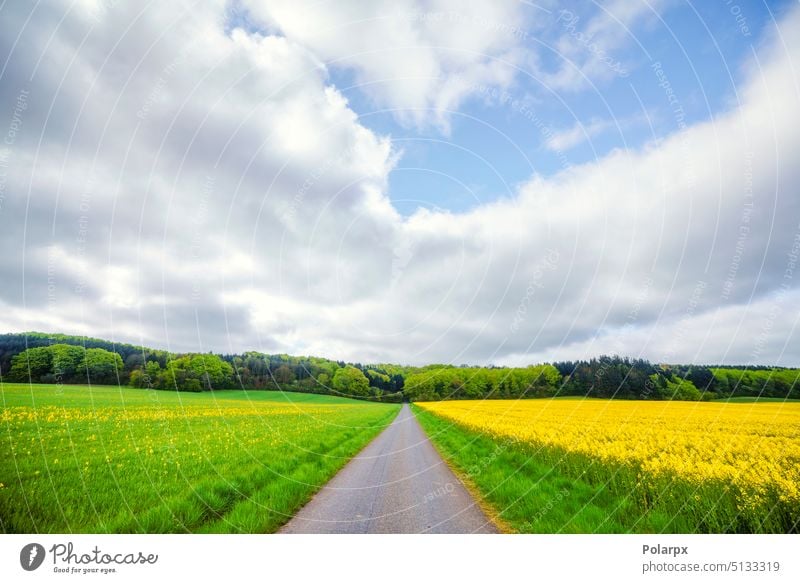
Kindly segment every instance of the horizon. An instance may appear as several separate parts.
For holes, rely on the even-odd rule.
[[[423,368],[429,366],[451,366],[457,368],[522,368],[564,362],[576,363],[587,362],[601,358],[616,358],[634,360],[638,358],[629,355],[608,353],[583,358],[534,362],[516,365],[502,365],[494,363],[480,364],[463,362],[455,363],[430,362],[419,364],[411,364],[395,361],[370,362],[355,360],[351,361],[346,359],[314,354],[271,353],[248,349],[231,352],[206,351],[198,352],[174,351],[157,346],[119,340],[111,340],[94,336],[54,332],[27,331],[25,332],[0,332],[0,336],[13,334],[20,335],[36,334],[62,336],[133,346],[138,348],[163,351],[173,355],[194,354],[215,354],[222,357],[231,356],[237,356],[249,353],[254,353],[272,356],[288,356],[294,358],[320,358],[334,362],[365,366],[373,366],[388,365],[411,368]],[[746,370],[750,368],[794,369],[799,367],[772,365],[746,364],[738,363],[728,364],[706,363],[657,362],[642,359],[655,366],[691,366],[701,368],[729,368]]]

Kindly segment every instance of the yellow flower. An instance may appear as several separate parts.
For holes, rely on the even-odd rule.
[[[418,403],[420,407],[463,426],[500,439],[511,438],[534,447],[574,453],[609,462],[630,464],[640,469],[638,483],[647,483],[659,478],[673,476],[697,485],[713,481],[722,485],[748,506],[767,504],[772,496],[800,505],[800,469],[796,460],[800,459],[800,403],[718,403],[540,399],[536,400],[459,401]]]

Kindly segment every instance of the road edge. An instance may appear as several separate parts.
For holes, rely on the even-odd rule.
[[[387,425],[370,440],[366,443],[346,461],[340,469],[331,476],[329,480],[320,485],[318,489],[312,493],[310,497],[296,510],[275,530],[267,534],[281,534],[288,535],[293,533],[282,532],[287,525],[318,495],[351,461],[359,455],[372,443],[381,435],[382,435],[395,420],[402,408],[402,403],[395,414]]]
[[[518,534],[518,532],[505,520],[500,516],[501,512],[485,498],[479,489],[467,474],[449,460],[430,436],[424,426],[419,420],[413,403],[409,403],[411,412],[414,415],[428,440],[441,458],[465,489],[473,498],[481,510],[498,530],[500,534]]]

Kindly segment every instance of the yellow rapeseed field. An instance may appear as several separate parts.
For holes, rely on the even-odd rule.
[[[800,504],[800,403],[715,403],[542,399],[536,400],[459,401],[418,403],[423,409],[468,428],[489,434],[494,437],[521,442],[541,451],[576,453],[605,464],[635,470],[636,487],[677,478],[707,496],[711,483],[720,496],[733,496],[740,513],[777,505],[794,514]]]

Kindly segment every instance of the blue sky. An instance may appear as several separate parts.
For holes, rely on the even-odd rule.
[[[330,66],[330,81],[344,94],[364,125],[381,134],[390,135],[404,154],[390,178],[389,194],[400,212],[411,214],[419,205],[462,211],[500,197],[512,196],[517,186],[535,173],[546,177],[562,171],[566,164],[577,165],[596,160],[615,148],[639,148],[648,142],[665,137],[679,129],[674,114],[662,88],[656,84],[652,63],[660,62],[684,111],[687,126],[736,107],[736,90],[743,77],[742,67],[762,40],[765,25],[782,16],[790,2],[738,1],[734,2],[666,2],[657,15],[651,12],[622,36],[619,47],[608,53],[612,61],[622,64],[625,75],[616,74],[593,81],[594,87],[555,92],[547,87],[547,81],[530,72],[519,73],[511,87],[502,90],[510,98],[530,101],[530,110],[552,131],[562,131],[578,124],[598,130],[588,140],[555,152],[547,149],[547,138],[522,112],[502,103],[488,103],[478,87],[450,119],[449,133],[438,128],[398,123],[396,116],[366,96],[351,70]],[[580,33],[600,10],[590,3],[553,7],[549,19],[558,22],[559,11],[567,9],[580,17],[574,29]],[[544,66],[554,69],[565,65],[565,57],[555,49],[543,52]],[[533,50],[541,50],[542,34],[531,28],[522,28],[525,32],[523,44]],[[528,7],[524,18],[533,19],[542,12]]]

